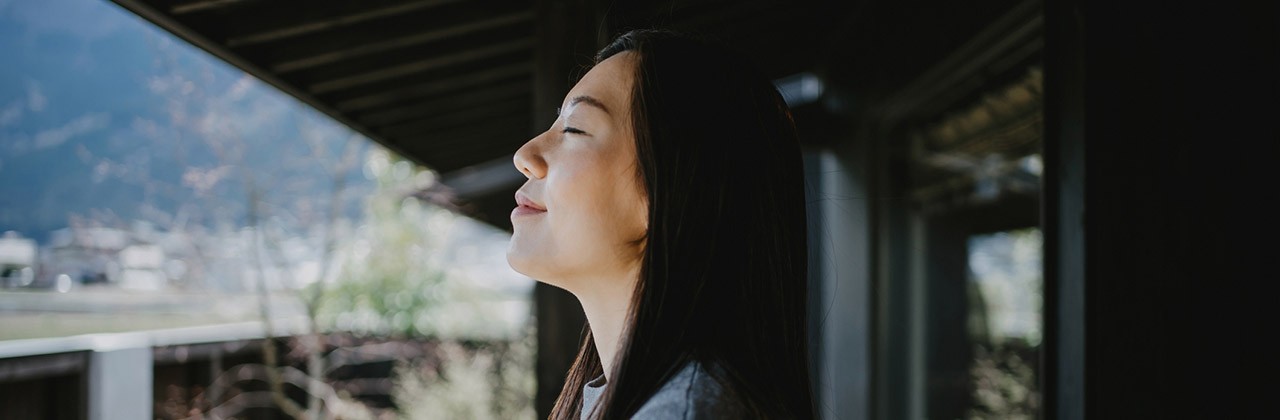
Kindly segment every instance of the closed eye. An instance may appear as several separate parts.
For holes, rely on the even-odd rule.
[[[563,133],[574,134],[586,134],[585,132],[576,128],[572,127],[565,126],[562,131]]]

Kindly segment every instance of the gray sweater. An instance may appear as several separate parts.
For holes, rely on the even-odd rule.
[[[654,394],[636,413],[631,419],[729,419],[744,418],[745,412],[742,403],[731,396],[705,369],[701,363],[689,362]],[[606,384],[603,375],[587,383],[583,390],[583,407],[581,418],[585,420],[604,392]]]

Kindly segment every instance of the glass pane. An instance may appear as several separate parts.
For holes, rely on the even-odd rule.
[[[1037,417],[1040,398],[1038,383],[1040,370],[1038,361],[1042,334],[1043,274],[1041,258],[1043,241],[1039,229],[1031,228],[969,237],[969,255],[971,302],[969,332],[974,348],[974,358],[970,367],[973,393],[968,418],[1028,419]]]
[[[325,401],[325,410],[411,416],[415,410],[445,413],[445,417],[532,417],[532,354],[530,300],[533,281],[511,271],[503,258],[509,234],[416,198],[439,187],[435,173],[389,151],[326,116],[108,2],[93,0],[18,0],[0,3],[0,180],[0,362],[28,363],[34,373],[46,368],[42,352],[95,351],[118,336],[88,334],[137,333],[154,343],[155,418],[185,418],[201,413],[227,417],[255,416],[280,404],[270,394],[268,371],[276,370],[295,385],[288,397],[305,408],[308,391]],[[83,373],[82,366],[56,377],[20,377],[28,390]],[[32,406],[53,405],[47,397],[33,394]],[[265,326],[280,340],[258,341]],[[310,388],[306,376],[324,385]]]
[[[908,328],[908,333],[887,336],[904,351],[887,357],[907,380],[887,390],[890,402],[904,408],[905,415],[933,418],[1037,418],[1039,404],[1037,382],[1041,328],[1041,273],[1039,224],[1043,119],[1041,96],[1042,72],[1034,62],[1003,79],[972,93],[973,98],[938,116],[933,122],[904,130],[910,142],[907,190],[911,198],[909,230],[890,233],[912,244],[905,254],[913,263],[908,271],[896,272],[900,283],[890,285],[890,307],[896,298],[908,309],[888,313]]]

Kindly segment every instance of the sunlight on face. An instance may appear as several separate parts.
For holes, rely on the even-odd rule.
[[[515,270],[538,280],[578,293],[589,290],[594,282],[622,280],[638,265],[641,249],[633,244],[644,237],[647,224],[647,200],[636,172],[635,138],[631,125],[631,95],[635,53],[623,52],[601,62],[588,72],[565,97],[559,117],[549,130],[528,141],[515,155],[515,165],[529,178],[517,194],[518,206],[512,214],[514,231],[507,253],[508,262]]]

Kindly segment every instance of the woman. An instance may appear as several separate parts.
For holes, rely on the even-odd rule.
[[[807,257],[802,162],[796,133],[788,109],[776,90],[744,57],[672,33],[648,30],[627,32],[597,54],[595,66],[569,91],[552,128],[527,142],[515,155],[514,164],[529,179],[515,196],[519,206],[511,213],[514,229],[507,260],[520,273],[572,292],[583,306],[588,322],[587,333],[551,417],[556,418],[813,418],[807,361],[806,308]]]

